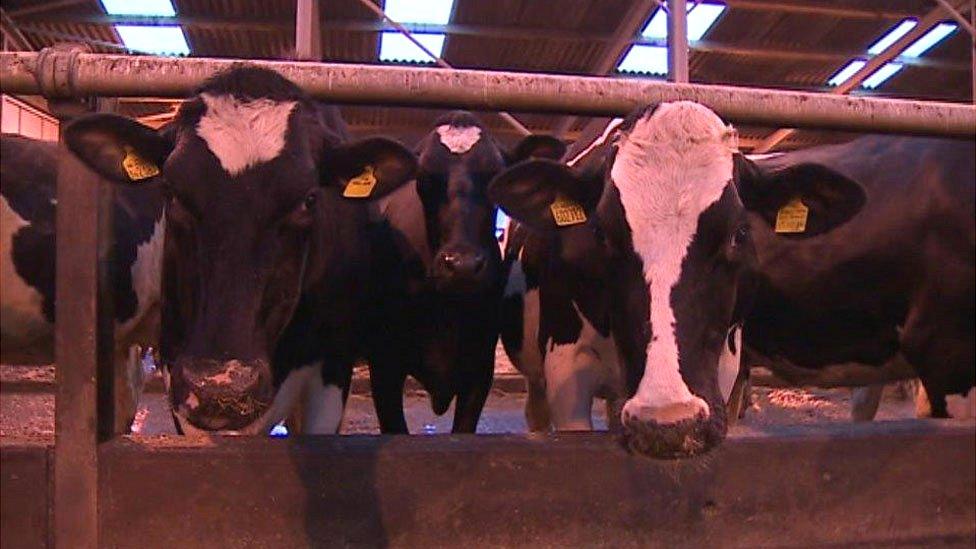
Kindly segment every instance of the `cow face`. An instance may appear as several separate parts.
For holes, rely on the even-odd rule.
[[[611,309],[611,327],[630,395],[620,415],[629,447],[640,453],[662,457],[688,456],[704,452],[722,439],[726,431],[725,408],[719,385],[719,359],[745,306],[755,254],[745,213],[750,209],[773,225],[781,208],[797,198],[809,206],[807,233],[793,233],[805,238],[830,229],[852,217],[864,202],[861,187],[837,174],[802,165],[789,173],[765,174],[736,152],[735,133],[707,108],[692,102],[677,102],[638,112],[619,126],[612,145],[572,167],[542,160],[523,162],[498,177],[491,185],[490,195],[515,218],[534,229],[557,234],[560,258],[573,272],[583,273],[606,287]],[[570,225],[557,223],[554,206],[557,201],[584,210],[586,222]]]
[[[110,115],[94,115],[71,124],[64,133],[67,146],[101,175],[120,183],[137,184],[143,175],[162,170],[168,183],[167,226],[163,271],[163,309],[161,351],[169,372],[171,405],[183,429],[245,430],[253,426],[270,405],[276,393],[269,361],[278,339],[291,318],[307,280],[306,267],[321,241],[336,237],[343,220],[332,217],[337,201],[380,197],[412,178],[416,163],[411,153],[395,142],[375,138],[346,145],[322,121],[320,109],[295,86],[272,71],[245,67],[216,76],[182,107],[173,125],[160,134],[126,118]]]
[[[487,198],[487,186],[490,180],[509,163],[533,156],[559,158],[565,147],[558,139],[542,136],[529,136],[510,154],[503,152],[474,115],[463,111],[454,111],[437,120],[435,129],[420,142],[417,148],[419,170],[417,188],[424,207],[429,245],[435,252],[430,274],[437,290],[449,293],[459,293],[482,290],[497,280],[500,266],[500,254],[494,235],[496,208]]]

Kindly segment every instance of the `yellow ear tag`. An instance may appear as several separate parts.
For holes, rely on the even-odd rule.
[[[126,154],[122,161],[122,167],[130,179],[134,181],[140,181],[160,174],[160,169],[151,162],[138,155],[131,147],[125,147]]]
[[[370,196],[377,182],[374,172],[374,167],[367,165],[362,173],[355,177],[349,180],[343,192],[343,196],[349,198],[365,198]]]
[[[561,195],[557,195],[555,201],[549,206],[557,226],[569,226],[584,223],[587,219],[586,215],[581,205]]]
[[[775,233],[802,233],[805,231],[809,209],[802,202],[799,198],[795,198],[779,209],[777,214],[775,228]]]

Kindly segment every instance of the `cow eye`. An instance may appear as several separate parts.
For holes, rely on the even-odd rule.
[[[748,241],[750,234],[750,230],[748,225],[744,225],[739,227],[733,232],[731,245],[734,247],[738,247]]]
[[[318,195],[314,190],[306,195],[303,201],[301,206],[303,210],[307,211],[313,209],[317,202],[318,198]]]

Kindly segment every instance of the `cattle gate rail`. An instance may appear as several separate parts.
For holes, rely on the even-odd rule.
[[[656,102],[691,100],[704,104],[723,117],[734,122],[808,128],[934,135],[976,139],[976,106],[941,102],[883,99],[767,89],[698,84],[678,84],[644,79],[595,77],[529,73],[371,65],[276,61],[256,61],[252,63],[277,70],[317,98],[343,104],[380,104],[396,106],[461,108],[486,111],[508,110],[600,116],[623,116],[640,106]],[[176,58],[98,54],[73,51],[0,52],[0,92],[15,94],[40,94],[53,97],[105,96],[128,97],[138,96],[185,97],[211,75],[242,61],[205,58]]]
[[[241,546],[477,544],[511,545],[525,540],[547,546],[620,543],[624,545],[723,544],[735,539],[766,545],[936,542],[969,546],[976,537],[976,431],[972,425],[950,426],[930,422],[773,428],[768,435],[736,436],[710,455],[681,462],[658,462],[628,455],[607,435],[388,437],[312,437],[281,441],[226,439],[144,441],[115,436],[112,424],[111,297],[105,284],[110,258],[110,191],[76,159],[66,154],[59,169],[57,221],[57,398],[55,446],[3,448],[3,537],[42,532],[27,542],[39,546],[92,548],[104,545],[199,543],[216,540]],[[316,98],[343,103],[619,116],[648,103],[686,99],[700,102],[733,122],[852,131],[915,134],[976,140],[976,107],[969,105],[842,96],[777,90],[563,75],[297,62],[255,61],[287,76]],[[0,52],[0,92],[61,98],[99,96],[185,97],[213,73],[242,61],[109,55],[50,49],[40,52]],[[46,494],[41,505],[29,499],[40,491]]]

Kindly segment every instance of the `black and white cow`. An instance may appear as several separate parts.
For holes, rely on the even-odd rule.
[[[642,109],[606,133],[609,138],[580,153],[571,166],[549,160],[531,160],[512,167],[492,181],[489,195],[530,231],[513,235],[510,253],[521,258],[511,274],[508,310],[522,312],[502,329],[507,350],[522,370],[535,369],[545,385],[530,392],[529,417],[532,428],[543,428],[550,418],[559,429],[587,429],[593,395],[608,398],[612,428],[621,425],[629,447],[640,453],[664,457],[696,455],[721,442],[727,430],[725,398],[720,387],[719,362],[742,319],[752,285],[749,275],[756,261],[747,211],[756,212],[763,223],[774,224],[780,208],[797,198],[809,205],[808,230],[797,238],[810,238],[828,231],[849,219],[861,208],[865,194],[855,182],[820,167],[805,164],[784,172],[760,172],[738,153],[735,132],[706,107],[690,102],[678,102]]]
[[[384,340],[374,345],[369,358],[375,404],[382,432],[407,432],[401,399],[406,375],[414,376],[428,390],[434,412],[442,415],[456,397],[453,432],[474,432],[492,383],[495,352],[499,331],[499,310],[504,279],[499,248],[494,232],[497,207],[487,198],[487,183],[510,163],[533,156],[560,157],[566,147],[556,138],[538,135],[528,136],[510,153],[503,150],[480,121],[470,113],[456,110],[436,120],[434,129],[417,145],[418,167],[416,190],[421,206],[412,208],[401,200],[387,208],[387,214],[414,246],[407,249],[408,257],[397,259],[400,265],[415,265],[414,270],[399,270],[391,264],[389,271],[414,279],[405,287],[397,280],[382,285],[385,290],[400,287],[405,292],[400,298],[387,294],[379,311],[391,328],[382,333]],[[401,220],[411,212],[421,219],[409,224]]]
[[[346,130],[336,109],[320,106],[290,81],[270,70],[240,64],[211,78],[184,104],[167,132],[156,132],[129,119],[112,115],[94,115],[74,122],[64,130],[67,147],[102,175],[121,184],[139,185],[140,178],[160,170],[165,177],[168,198],[162,279],[162,329],[160,349],[174,415],[180,429],[264,433],[288,414],[298,399],[305,398],[304,432],[333,434],[339,428],[353,361],[364,354],[365,316],[377,254],[388,247],[389,231],[378,221],[373,202],[413,178],[416,162],[410,151],[393,141],[376,138],[346,143]]]
[[[4,133],[0,140],[0,271],[0,362],[7,364],[49,364],[54,361],[56,200],[57,172],[61,150],[57,144]],[[154,347],[158,338],[160,293],[159,276],[163,244],[163,198],[159,181],[153,181],[146,190],[121,189],[114,195],[114,238],[112,284],[116,322],[116,346],[114,354],[118,373],[125,373],[116,421],[116,430],[126,431],[131,423],[143,384],[143,373],[137,352],[130,358],[131,346]]]
[[[848,223],[818,238],[798,239],[778,234],[755,218],[750,220],[758,258],[758,285],[754,304],[746,318],[743,343],[745,365],[762,364],[784,379],[803,385],[830,386],[879,383],[918,374],[928,396],[933,417],[947,417],[947,397],[968,397],[968,402],[952,410],[953,415],[973,415],[976,398],[976,351],[976,263],[976,210],[976,153],[971,142],[938,139],[868,136],[843,144],[811,148],[759,159],[751,166],[751,173],[788,172],[802,166],[815,166],[858,183],[867,197],[863,210]],[[878,387],[866,411],[855,410],[855,419],[869,419],[877,407]]]

